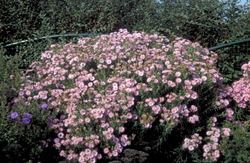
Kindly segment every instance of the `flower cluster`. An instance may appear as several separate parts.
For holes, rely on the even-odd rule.
[[[210,128],[212,129],[211,131],[207,131],[206,134],[210,138],[210,142],[207,142],[207,144],[203,146],[204,151],[203,156],[207,159],[209,158],[213,160],[213,161],[217,161],[217,160],[220,156],[220,151],[218,149],[218,145],[220,144],[218,144],[220,136],[222,137],[228,136],[227,137],[230,135],[230,129],[228,128],[222,128],[223,132],[221,133],[220,129],[214,127]],[[221,135],[222,133],[222,136]]]
[[[243,74],[244,78],[242,78],[238,81],[233,83],[233,91],[230,92],[231,97],[237,102],[239,107],[242,108],[246,108],[247,104],[245,104],[249,101],[250,97],[250,84],[249,79],[250,65],[250,61],[248,64],[244,64],[242,67],[243,71],[244,70]]]
[[[195,149],[193,148],[198,148],[199,144],[203,143],[201,142],[202,138],[203,137],[199,136],[200,135],[196,133],[190,137],[192,137],[192,139],[185,138],[184,141],[183,147],[186,148],[188,148],[189,151],[193,151]]]
[[[32,118],[32,115],[28,113],[26,113],[25,112],[24,117],[22,120],[24,124],[28,124],[30,122],[30,118]],[[12,112],[11,115],[7,116],[7,118],[15,119],[23,115],[16,113],[18,112]]]
[[[153,35],[148,35],[143,32],[130,34],[127,30],[120,29],[119,32],[114,32],[107,36],[96,37],[95,39],[87,38],[80,39],[78,45],[67,44],[58,50],[59,45],[52,45],[50,50],[42,53],[42,62],[35,62],[31,64],[32,71],[36,70],[37,74],[36,81],[29,81],[21,86],[19,96],[28,100],[26,105],[30,104],[31,100],[42,101],[41,109],[51,109],[56,108],[57,112],[62,111],[65,116],[61,120],[49,116],[50,121],[49,126],[58,132],[58,137],[54,139],[55,147],[61,150],[60,156],[67,157],[68,160],[78,157],[79,162],[95,162],[96,158],[101,159],[103,154],[115,157],[124,150],[122,148],[131,144],[131,136],[127,134],[124,124],[132,121],[136,121],[146,128],[150,128],[157,117],[162,115],[161,123],[165,122],[174,125],[183,121],[183,117],[187,119],[193,124],[200,120],[197,113],[201,108],[195,105],[196,100],[200,97],[196,91],[202,84],[223,88],[222,83],[222,78],[214,66],[217,54],[204,49],[197,43],[193,43],[188,40],[177,38],[173,43],[168,44],[169,40],[163,36]],[[196,149],[202,138],[197,133],[192,136],[193,140],[185,139],[186,147],[190,150]],[[222,108],[228,105],[229,101],[223,98],[223,93],[224,89],[221,89],[220,94],[215,96],[217,101],[216,106]],[[82,150],[77,153],[71,149],[75,146]],[[96,148],[102,141],[103,147],[103,151]],[[218,138],[215,136],[210,139],[215,142]],[[95,42],[94,44],[86,44],[90,41]],[[189,106],[190,101],[194,104]],[[218,153],[213,154],[218,156]]]
[[[22,120],[24,124],[28,124],[29,123],[31,118],[32,118],[32,115],[29,113],[25,113],[24,116],[23,120]],[[7,116],[7,118],[16,119],[18,117],[22,116],[22,114],[18,114],[17,112],[12,112],[11,115]],[[45,103],[41,105],[41,109],[45,109],[47,108],[47,104]],[[52,119],[53,115],[51,115],[47,118]],[[18,99],[15,99],[14,102],[17,103],[18,101]],[[23,92],[20,92],[19,95],[23,95]],[[29,105],[30,103],[28,102],[27,104],[27,102],[24,104]]]

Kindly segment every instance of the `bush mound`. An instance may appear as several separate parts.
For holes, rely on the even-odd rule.
[[[215,66],[217,54],[202,48],[199,44],[180,38],[170,43],[167,37],[135,32],[131,35],[125,28],[106,36],[88,37],[79,39],[78,44],[67,44],[63,47],[57,44],[51,45],[51,49],[42,53],[41,62],[33,62],[23,78],[27,81],[21,85],[19,96],[13,101],[17,106],[26,104],[27,110],[22,113],[16,108],[12,111],[16,114],[33,113],[39,116],[38,110],[47,110],[45,116],[41,111],[40,116],[48,120],[48,127],[54,130],[58,137],[53,138],[54,147],[59,150],[60,156],[65,157],[69,160],[76,158],[81,162],[95,162],[96,160],[114,158],[132,143],[143,139],[151,142],[153,148],[166,153],[174,151],[180,160],[186,157],[193,160],[211,160],[216,161],[220,158],[219,142],[230,136],[230,129],[223,127],[222,122],[225,118],[233,122],[233,111],[228,107],[233,107],[229,98],[231,87],[222,85],[223,79]],[[36,103],[37,108],[27,107]],[[32,122],[34,115],[26,123]],[[169,159],[177,159],[169,155]],[[47,141],[43,141],[46,147]],[[23,100],[27,103],[18,102]]]

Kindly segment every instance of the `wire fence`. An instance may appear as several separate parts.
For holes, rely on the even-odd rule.
[[[20,41],[15,43],[8,44],[3,47],[6,47],[16,45],[18,44],[27,42],[33,40],[37,40],[50,38],[65,37],[73,37],[86,36],[90,36],[103,35],[107,35],[109,34],[104,34],[98,33],[100,34],[86,33],[80,33],[78,34],[68,34],[54,35],[39,37],[33,39]]]
[[[210,51],[213,51],[220,55],[222,57],[221,60],[226,60],[232,62],[230,63],[235,63],[234,67],[240,70],[242,65],[242,59],[242,58],[246,58],[249,62],[250,60],[250,38],[247,39],[238,41],[225,44],[224,44],[209,48]],[[246,62],[246,60],[244,61],[243,59],[243,62]],[[241,62],[238,61],[240,61],[241,59]]]

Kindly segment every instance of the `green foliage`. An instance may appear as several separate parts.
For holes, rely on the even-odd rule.
[[[249,162],[250,156],[250,151],[249,153],[250,146],[249,137],[250,139],[249,129],[249,125],[247,121],[245,121],[244,125],[240,125],[242,126],[233,123],[225,122],[223,126],[231,129],[231,136],[228,138],[224,138],[221,143],[220,149],[223,156],[220,160],[222,162],[228,163],[232,162],[236,162],[240,163]]]
[[[220,54],[218,56],[218,60],[216,64],[216,68],[217,66],[219,70],[222,75],[223,79],[223,83],[228,85],[232,85],[233,82],[238,80],[243,77],[243,69],[241,69],[241,66],[244,64],[248,63],[249,59],[250,61],[250,56],[248,55],[250,51],[250,41],[246,42],[239,43],[218,49],[217,48],[216,53]]]
[[[227,3],[215,1],[202,0],[194,1],[181,0],[176,2],[164,1],[163,4],[163,8],[161,13],[166,17],[162,17],[172,25],[168,27],[172,32],[175,36],[180,36],[189,40],[198,42],[204,47],[209,47],[221,44],[223,43],[236,41],[242,39],[247,38],[250,36],[243,33],[249,32],[249,26],[247,26],[243,14],[247,12],[242,10],[242,6],[237,6],[237,2],[227,1]],[[230,39],[237,34],[235,33],[241,33],[237,39]],[[225,17],[231,17],[227,21],[224,20]],[[241,14],[241,19],[238,19],[236,24],[236,20]],[[249,9],[249,6],[246,6],[245,10]],[[241,24],[241,26],[236,26],[237,23]],[[235,14],[235,10],[239,11]],[[233,30],[234,34],[231,34]]]
[[[1,98],[6,99],[7,105],[9,101],[10,103],[12,99],[18,95],[16,89],[20,87],[22,81],[20,77],[22,76],[23,72],[19,71],[18,70],[18,62],[20,61],[20,57],[17,56],[19,55],[15,55],[13,58],[13,60],[8,60],[8,61],[4,59],[4,55],[6,51],[3,47],[1,47],[0,54],[0,72],[1,70],[0,77],[0,92]],[[10,79],[10,75],[13,75],[12,79]],[[0,100],[4,103],[6,101],[4,100]]]
[[[24,74],[18,70],[18,62],[21,58],[16,55],[11,59],[7,61],[3,57],[6,50],[1,47],[0,56],[0,97],[1,101],[0,110],[1,113],[0,118],[0,133],[2,133],[0,136],[1,156],[5,156],[0,158],[1,162],[9,162],[9,161],[21,163],[26,162],[30,159],[36,160],[41,158],[42,155],[44,158],[44,152],[42,146],[41,140],[48,138],[51,136],[56,136],[49,129],[47,124],[48,118],[47,120],[48,113],[42,113],[39,105],[35,103],[29,106],[25,106],[24,100],[20,101],[18,107],[15,105],[13,105],[13,100],[18,96],[18,92],[21,84],[24,80],[20,78]],[[32,118],[29,124],[24,125],[22,121],[23,117],[26,112],[30,113],[32,108],[36,108]],[[18,114],[22,114],[22,116],[15,119],[7,118],[11,113],[16,111]],[[45,151],[49,150],[53,152],[54,151],[50,149],[46,149]],[[40,117],[41,114],[47,117]]]
[[[18,71],[17,72],[15,68],[16,66],[10,61],[6,62],[3,57],[3,56],[6,51],[5,49],[1,48],[0,55],[0,68],[1,72],[0,77],[0,94],[1,104],[0,108],[1,116],[0,120],[1,124],[0,128],[0,132],[4,134],[1,134],[0,137],[1,152],[5,147],[7,144],[11,147],[15,145],[11,143],[8,143],[9,142],[15,141],[13,137],[8,137],[6,140],[6,135],[10,133],[10,131],[5,131],[10,127],[6,119],[8,118],[6,118],[9,113],[9,112],[6,108],[6,107],[11,100],[18,95],[15,88],[19,87],[18,86],[18,83],[20,83],[20,75]],[[15,77],[12,82],[9,77],[11,74],[15,74]],[[15,85],[12,84],[15,83]]]

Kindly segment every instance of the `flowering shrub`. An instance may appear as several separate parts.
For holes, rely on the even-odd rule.
[[[226,158],[223,160],[225,163],[234,162],[248,162],[250,156],[250,152],[248,152],[250,147],[249,138],[250,136],[249,131],[250,131],[248,123],[250,118],[249,105],[249,74],[250,70],[249,68],[250,62],[246,64],[243,64],[241,68],[244,69],[243,76],[240,80],[233,83],[232,87],[227,87],[224,96],[226,98],[232,98],[230,105],[235,107],[226,109],[226,117],[227,121],[223,123],[223,126],[230,128],[230,130],[225,130],[226,134],[232,133],[230,137],[226,137],[221,141],[221,145],[219,148],[222,154]]]
[[[250,61],[248,64],[244,64],[242,67],[243,71],[244,70],[243,74],[244,78],[242,78],[238,81],[233,83],[233,92],[231,92],[230,96],[237,102],[239,107],[242,108],[246,108],[247,104],[245,103],[248,102],[250,98],[250,83],[249,83]]]
[[[160,135],[157,146],[164,143],[163,139],[177,128],[180,137],[179,148],[183,150],[195,151],[201,143],[201,139],[208,140],[208,144],[203,146],[203,157],[216,161],[220,154],[218,148],[220,139],[230,136],[230,128],[219,129],[222,124],[216,124],[218,118],[222,118],[226,113],[231,111],[226,108],[231,100],[223,99],[226,87],[222,85],[222,78],[214,66],[217,54],[204,49],[197,43],[193,43],[185,39],[177,38],[171,44],[165,36],[151,35],[136,32],[130,35],[126,30],[120,29],[119,32],[114,32],[107,36],[100,36],[93,38],[83,38],[79,40],[77,45],[67,44],[63,47],[59,45],[52,45],[50,50],[42,53],[41,62],[34,62],[26,72],[29,76],[22,79],[30,79],[20,88],[19,97],[14,100],[18,103],[19,99],[27,100],[26,105],[28,106],[34,101],[40,105],[42,110],[56,111],[58,115],[46,115],[50,126],[59,136],[53,140],[54,145],[60,152],[60,156],[65,157],[69,160],[76,158],[81,162],[93,162],[104,157],[115,157],[136,138],[140,127],[140,133],[155,128],[159,131],[154,134]],[[205,138],[198,134],[198,130],[208,134]],[[12,113],[11,117],[15,117],[18,113]],[[192,134],[192,140],[186,137]]]
[[[222,93],[221,94],[224,99],[228,99],[230,103],[226,109],[226,115],[225,115],[227,120],[230,121],[234,122],[239,125],[241,125],[243,124],[239,121],[244,121],[249,119],[249,104],[249,95],[250,91],[249,90],[250,83],[249,82],[249,75],[250,69],[248,69],[250,64],[250,62],[247,64],[242,65],[242,69],[244,70],[243,75],[244,77],[240,79],[240,80],[233,83],[232,87],[227,86],[224,92]],[[219,105],[221,101],[216,101],[216,105],[217,103]]]

